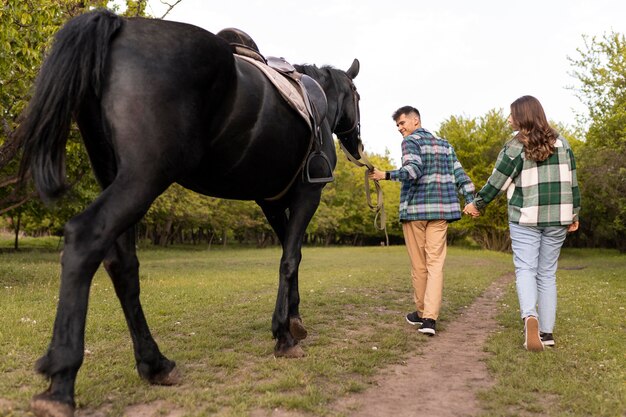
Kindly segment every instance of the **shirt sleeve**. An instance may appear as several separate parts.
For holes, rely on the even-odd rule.
[[[574,221],[579,221],[579,214],[581,207],[581,202],[580,191],[578,186],[576,168],[576,164],[574,155],[571,149],[567,150],[568,155],[568,159],[571,176],[572,191],[573,205],[573,217]]]
[[[389,171],[391,180],[399,181],[416,180],[420,178],[423,174],[423,163],[421,155],[420,147],[415,138],[409,136],[402,141],[402,165],[398,170]]]
[[[451,155],[453,160],[453,164],[455,181],[458,191],[463,195],[466,204],[473,202],[474,198],[475,188],[474,184],[464,170],[460,162],[457,158],[455,151],[451,147]]]
[[[506,145],[499,154],[493,171],[487,182],[477,194],[474,203],[477,208],[482,209],[510,186],[510,185],[519,172],[521,163],[521,154],[511,158],[507,153]]]

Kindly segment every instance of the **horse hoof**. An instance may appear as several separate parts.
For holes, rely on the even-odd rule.
[[[166,374],[162,375],[158,375],[154,377],[149,382],[154,385],[161,385],[168,386],[177,385],[181,383],[182,377],[178,369],[176,367]]]
[[[289,330],[293,338],[298,341],[302,340],[306,338],[308,333],[305,327],[303,326],[301,318],[295,317],[290,319]]]
[[[74,407],[68,404],[51,400],[42,395],[37,395],[30,401],[30,408],[33,414],[38,417],[74,417]]]
[[[306,356],[304,350],[298,345],[296,345],[291,347],[282,349],[275,350],[274,354],[275,358],[283,357],[286,358],[301,358]]]

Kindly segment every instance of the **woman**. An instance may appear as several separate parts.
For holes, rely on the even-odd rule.
[[[577,181],[574,155],[567,141],[549,125],[542,107],[538,100],[531,96],[523,96],[512,103],[508,122],[517,133],[502,149],[497,159],[494,171],[483,188],[478,192],[474,202],[465,206],[464,213],[474,216],[503,191],[507,191],[509,225],[516,276],[516,285],[525,334],[524,347],[530,351],[541,351],[545,346],[554,346],[553,329],[555,323],[557,299],[556,288],[556,273],[558,257],[567,233],[577,231],[579,223],[580,197]]]

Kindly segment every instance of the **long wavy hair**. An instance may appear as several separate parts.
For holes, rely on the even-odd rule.
[[[541,104],[535,97],[529,96],[523,96],[515,100],[511,105],[511,116],[518,130],[516,137],[524,144],[526,158],[538,162],[543,161],[550,157],[555,151],[555,143],[559,133],[549,125],[545,113]]]

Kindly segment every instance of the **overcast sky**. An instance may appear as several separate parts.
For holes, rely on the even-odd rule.
[[[367,152],[382,154],[388,148],[395,162],[399,163],[401,137],[390,116],[399,106],[412,105],[420,110],[424,127],[435,132],[449,116],[480,117],[491,109],[501,109],[508,116],[510,102],[529,93],[541,101],[549,119],[571,125],[576,124],[576,114],[585,110],[569,86],[576,85],[576,79],[570,75],[573,69],[567,57],[578,58],[577,48],[584,48],[583,35],[600,37],[611,31],[626,33],[626,0],[528,0],[522,1],[438,0],[314,0],[310,1],[264,0],[225,1],[183,0],[167,15],[165,19],[191,23],[215,33],[228,26],[242,29],[254,39],[264,55],[281,56],[295,64],[331,65],[346,71],[355,57],[360,60],[361,70],[355,81],[361,97],[362,138]],[[159,18],[166,10],[159,0],[149,0],[148,12]]]

